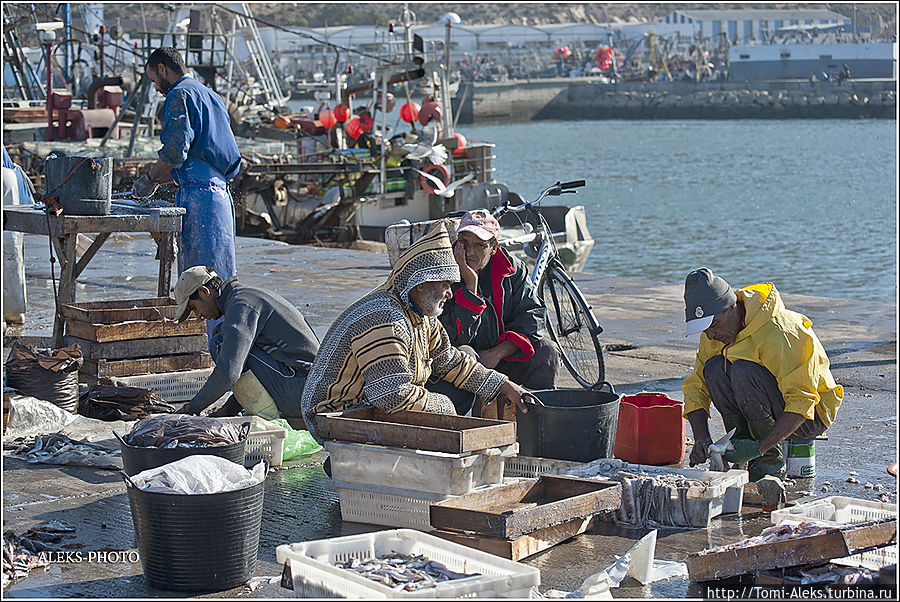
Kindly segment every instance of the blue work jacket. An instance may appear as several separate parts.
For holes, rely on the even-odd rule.
[[[230,127],[230,118],[221,97],[189,75],[185,75],[175,82],[168,91],[162,110],[163,129],[160,137],[164,147],[159,151],[159,158],[164,162],[175,167],[171,174],[178,187],[194,187],[212,184],[224,185],[239,173],[241,160],[240,153]]]

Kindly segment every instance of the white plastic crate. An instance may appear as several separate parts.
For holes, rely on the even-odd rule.
[[[771,512],[771,521],[777,525],[785,524],[794,525],[812,520],[834,526],[844,526],[850,524],[897,517],[897,504],[839,496],[829,496]],[[879,549],[831,561],[837,564],[852,566],[862,566],[875,570],[898,563],[897,545],[891,545]]]
[[[606,478],[619,471],[623,471],[638,475],[645,473],[651,476],[666,474],[677,474],[703,482],[703,485],[689,488],[686,493],[686,500],[683,508],[686,524],[677,526],[700,528],[709,528],[711,519],[722,514],[739,513],[742,507],[744,486],[749,480],[748,471],[732,469],[726,472],[710,471],[691,468],[677,468],[627,463],[618,459],[602,458],[560,472],[563,474],[588,478]],[[671,500],[676,504],[680,500]]]
[[[430,523],[430,505],[456,496],[378,486],[357,484],[333,480],[328,480],[325,487],[339,493],[342,521],[355,522],[402,528],[416,529],[422,531],[430,531],[434,529]]]
[[[167,402],[181,402],[190,400],[201,389],[212,372],[212,368],[179,371],[123,377],[115,377],[115,380],[124,385],[148,389],[156,389],[156,395]]]
[[[326,442],[325,447],[330,456],[332,477],[337,481],[369,485],[386,485],[401,489],[448,495],[462,495],[482,486],[503,483],[504,464],[508,457],[513,456],[518,452],[518,443],[471,453],[456,454],[397,448],[366,444]]]
[[[504,477],[533,478],[543,474],[558,474],[563,471],[579,466],[581,463],[571,461],[518,455],[506,459],[504,466]]]
[[[406,528],[299,543],[281,545],[276,548],[276,557],[279,564],[290,561],[295,594],[299,597],[323,598],[332,597],[365,599],[378,598],[470,598],[474,597],[503,598],[527,598],[532,587],[540,584],[540,569],[527,566],[424,533]],[[397,591],[347,570],[336,567],[333,563],[355,558],[360,560],[387,555],[392,552],[408,555],[421,555],[445,565],[452,571],[466,573],[479,573],[479,575],[440,583],[435,587],[412,592]]]
[[[239,424],[243,424],[249,421],[251,424],[251,428],[247,443],[247,449],[245,457],[245,466],[252,466],[266,458],[271,466],[280,466],[283,462],[284,443],[288,433],[286,429],[257,416],[238,416],[222,418],[220,419]]]

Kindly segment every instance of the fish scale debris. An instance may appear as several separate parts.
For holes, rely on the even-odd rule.
[[[453,571],[440,562],[429,559],[423,555],[406,555],[393,552],[380,557],[364,559],[352,558],[346,561],[335,562],[333,566],[355,572],[361,576],[398,591],[415,591],[421,589],[435,587],[438,583],[480,575],[480,573],[460,573]]]

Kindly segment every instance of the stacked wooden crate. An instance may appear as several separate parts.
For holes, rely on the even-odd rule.
[[[172,298],[158,297],[153,298],[77,303],[60,306],[65,323],[64,344],[80,344],[85,359],[81,371],[81,380],[91,382],[101,378],[114,378],[124,383],[145,388],[157,388],[159,396],[170,402],[189,400],[209,374],[211,365],[204,319],[190,318],[179,324],[174,321],[177,305]]]
[[[471,491],[502,484],[504,459],[517,453],[515,424],[511,422],[416,412],[385,413],[373,408],[358,411],[320,415],[317,420],[318,431],[327,441],[325,446],[331,457],[331,487],[340,493],[342,520],[431,531],[430,505]]]

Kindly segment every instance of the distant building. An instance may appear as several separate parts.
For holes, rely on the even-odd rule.
[[[663,19],[662,23],[692,25],[703,39],[716,39],[723,33],[727,34],[729,40],[733,43],[749,44],[766,40],[785,28],[791,27],[798,29],[832,28],[837,25],[850,25],[851,19],[829,10],[762,10],[742,9],[732,10],[699,9],[695,10],[675,10]]]

